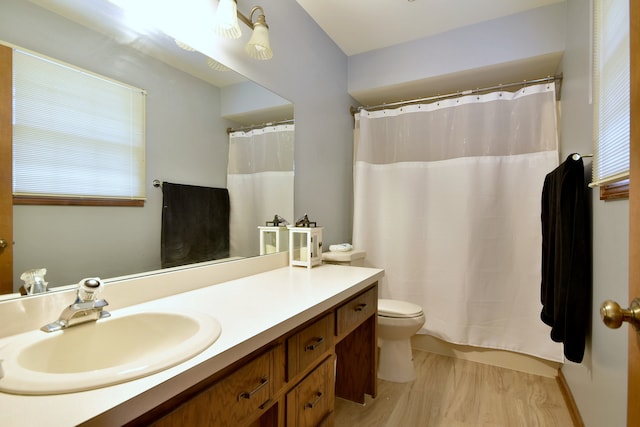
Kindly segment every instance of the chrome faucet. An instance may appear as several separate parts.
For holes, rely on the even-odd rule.
[[[67,328],[75,325],[109,317],[110,313],[102,309],[109,304],[105,299],[97,299],[98,294],[104,283],[98,278],[88,278],[80,281],[78,285],[77,296],[75,302],[63,310],[58,320],[42,327],[41,330],[47,332],[52,332]]]

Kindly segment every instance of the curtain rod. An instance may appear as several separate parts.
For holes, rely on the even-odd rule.
[[[559,81],[556,93],[556,99],[559,100],[563,75],[561,74],[533,80],[527,80],[505,84],[456,92],[443,95],[437,95],[429,97],[370,106],[360,106],[356,108],[350,105],[350,114],[354,115],[363,109],[371,111],[389,108],[396,108],[406,105],[426,102],[482,93],[503,89],[515,87],[525,87],[534,84],[544,83],[554,81]]]
[[[236,128],[227,128],[227,133],[229,134],[236,131],[248,131],[282,124],[293,124],[295,119],[284,120],[275,122],[271,122]]]

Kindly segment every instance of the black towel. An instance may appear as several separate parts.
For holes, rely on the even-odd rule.
[[[229,257],[229,223],[230,207],[228,189],[214,188],[170,183],[164,182],[162,186],[163,200],[161,240],[161,264],[163,268],[217,259]]]
[[[542,267],[541,300],[543,307],[541,314],[542,321],[551,327],[551,337],[554,341],[564,343],[564,355],[569,360],[579,364],[583,358],[587,331],[591,321],[591,297],[592,293],[591,262],[591,243],[589,214],[584,177],[584,168],[582,157],[574,161],[571,154],[562,164],[546,176],[542,194]]]

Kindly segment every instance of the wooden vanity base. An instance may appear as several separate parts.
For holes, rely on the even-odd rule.
[[[363,291],[299,326],[247,356],[152,409],[130,421],[126,426],[149,425],[158,427],[177,426],[201,426],[222,427],[226,426],[285,427],[330,426],[334,424],[334,406],[336,396],[364,404],[365,394],[375,397],[377,389],[376,377],[377,359],[377,282]],[[105,425],[99,416],[89,421],[84,425]],[[144,399],[144,393],[135,399]]]

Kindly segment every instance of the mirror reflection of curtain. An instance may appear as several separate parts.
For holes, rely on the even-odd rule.
[[[230,223],[230,256],[252,256],[259,255],[259,237],[258,226],[263,226],[277,214],[292,222],[293,218],[294,162],[294,124],[282,124],[249,131],[234,131],[229,136],[229,156],[227,182],[229,193],[231,210]]]
[[[354,182],[354,247],[366,251],[368,264],[385,269],[380,296],[415,302],[423,307],[427,319],[422,332],[453,343],[515,351],[562,362],[562,346],[550,340],[548,327],[540,320],[541,244],[541,196],[545,176],[559,164],[555,89],[552,83],[524,88],[515,93],[501,92],[444,100],[430,104],[411,105],[396,109],[370,112],[362,110],[357,118],[355,133],[356,152]]]

